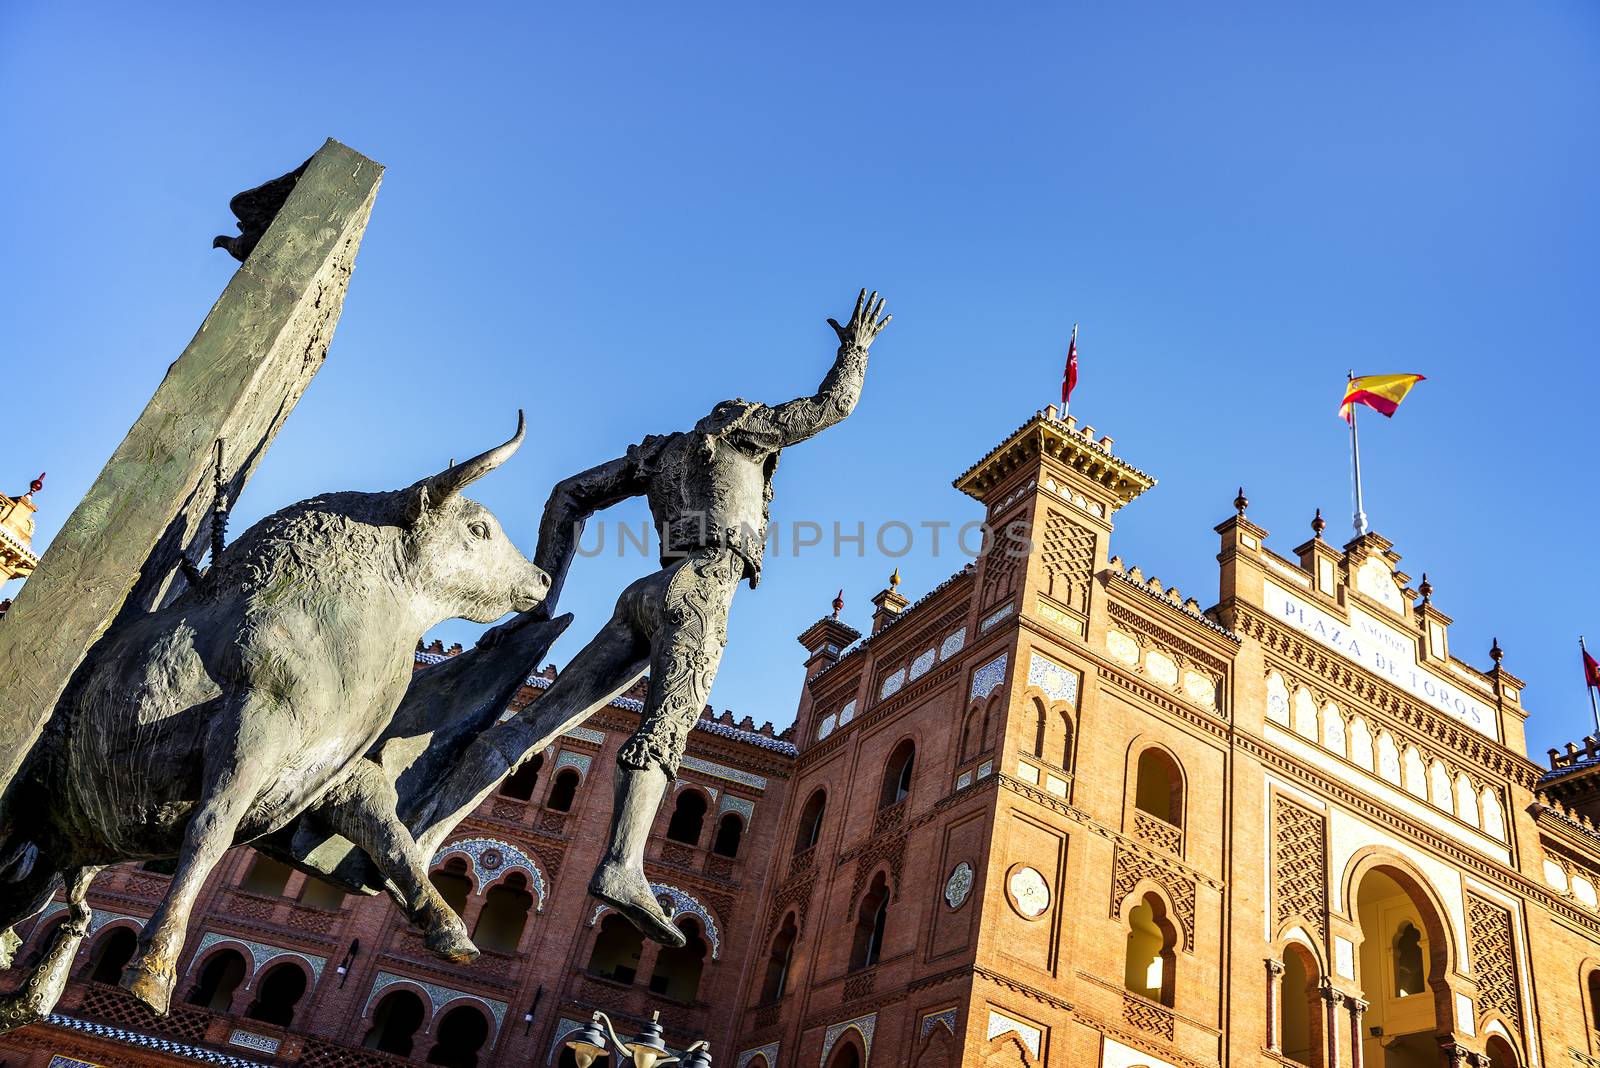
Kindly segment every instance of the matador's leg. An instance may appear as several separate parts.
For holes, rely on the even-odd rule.
[[[702,713],[726,645],[728,610],[744,569],[741,559],[731,551],[721,549],[696,552],[672,573],[660,603],[640,606],[654,618],[643,621],[653,631],[650,682],[640,727],[620,750],[614,785],[614,803],[607,851],[590,882],[590,893],[614,907],[652,939],[667,945],[684,946],[685,936],[667,919],[650,889],[643,868],[643,856],[650,829],[669,782],[675,776],[690,729]]]
[[[643,591],[662,580],[657,573],[635,582],[621,595],[612,618],[569,663],[545,693],[515,716],[484,731],[466,747],[448,777],[434,789],[434,800],[425,814],[411,827],[421,853],[430,857],[456,825],[494,790],[517,766],[626,690],[646,670],[648,643],[635,624],[633,604],[645,598]]]

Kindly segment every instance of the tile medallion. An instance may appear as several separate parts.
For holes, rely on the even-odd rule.
[[[964,904],[970,893],[974,879],[973,869],[967,861],[961,861],[952,871],[944,887],[944,899],[949,908],[956,911]]]
[[[1003,653],[1000,656],[979,668],[973,674],[968,700],[985,700],[1004,683],[1007,663],[1007,654]]]
[[[1030,657],[1028,683],[1044,692],[1052,701],[1064,702],[1076,707],[1078,699],[1079,681],[1077,673],[1035,652]]]

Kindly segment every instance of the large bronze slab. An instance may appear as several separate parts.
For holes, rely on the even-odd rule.
[[[164,601],[183,580],[174,568],[181,550],[198,559],[211,506],[214,442],[223,439],[230,500],[237,496],[322,362],[339,316],[356,254],[382,177],[383,167],[330,139],[309,162],[281,209],[161,383],[150,402],[49,547],[0,626],[0,829],[5,825],[5,790],[85,653],[125,607],[142,612]]]

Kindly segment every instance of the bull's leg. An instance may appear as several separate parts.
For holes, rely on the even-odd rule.
[[[350,775],[319,802],[318,813],[330,829],[350,840],[371,858],[387,881],[385,889],[417,927],[424,932],[426,947],[438,957],[457,963],[467,963],[479,955],[462,920],[428,880],[426,860],[396,813],[398,801],[393,784],[377,765],[363,758],[356,761]]]
[[[68,916],[53,932],[48,948],[36,969],[14,994],[0,999],[0,1034],[42,1019],[52,1011],[64,990],[73,961],[89,926],[92,913],[85,900],[88,887],[99,867],[78,869],[68,881]]]
[[[267,703],[273,700],[248,689],[229,697],[211,729],[203,752],[204,779],[198,806],[188,822],[176,868],[167,893],[142,931],[137,953],[124,972],[120,983],[160,1015],[167,1012],[190,911],[209,873],[226,850],[232,846],[239,823],[257,797],[266,770],[281,765],[264,731],[254,736],[250,753],[243,746],[241,724],[271,722],[273,717]]]
[[[641,584],[657,578],[653,575],[625,591],[612,618],[572,660],[546,692],[527,709],[481,733],[465,750],[450,774],[435,790],[433,803],[413,829],[422,853],[431,854],[464,816],[482,802],[519,764],[618,696],[640,676],[647,665],[648,647],[646,637],[639,631],[629,606],[640,594]]]
[[[727,615],[743,568],[739,559],[725,549],[698,553],[671,574],[655,622],[650,669],[651,677],[640,727],[618,752],[611,826],[607,849],[591,881],[588,892],[617,909],[650,938],[666,945],[683,946],[686,938],[666,917],[651,891],[642,864],[651,823],[682,756],[688,732],[701,715],[715,677],[726,641]]]

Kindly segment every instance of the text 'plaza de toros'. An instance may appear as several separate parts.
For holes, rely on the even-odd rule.
[[[433,858],[433,881],[465,920],[483,956],[465,967],[440,963],[387,899],[351,897],[241,847],[217,868],[196,909],[171,1015],[158,1018],[115,985],[142,923],[166,889],[160,870],[110,869],[92,890],[93,928],[56,1016],[0,1039],[0,1063],[15,1068],[208,1064],[229,1068],[574,1065],[564,1040],[602,1008],[629,1034],[658,1013],[674,1049],[707,1037],[718,1065],[739,1068],[1306,1066],[1325,1068],[1600,1065],[1600,838],[1588,815],[1600,805],[1600,747],[1590,740],[1538,765],[1527,758],[1520,681],[1501,666],[1498,647],[1483,670],[1451,655],[1449,618],[1402,572],[1390,542],[1369,533],[1338,549],[1317,535],[1285,554],[1274,550],[1243,499],[1216,530],[1221,581],[1209,608],[1119,559],[1111,544],[1114,515],[1155,483],[1090,431],[1048,410],[1035,416],[957,480],[992,528],[1026,530],[1030,553],[994,549],[911,605],[892,587],[877,595],[870,636],[826,616],[800,634],[806,657],[794,726],[780,734],[728,716],[702,718],[651,838],[646,870],[688,946],[660,948],[585,894],[607,827],[615,752],[638,722],[637,693],[620,699],[512,775]],[[37,955],[64,907],[57,903],[27,930],[21,960]],[[530,678],[515,707],[537,700],[555,673]]]

